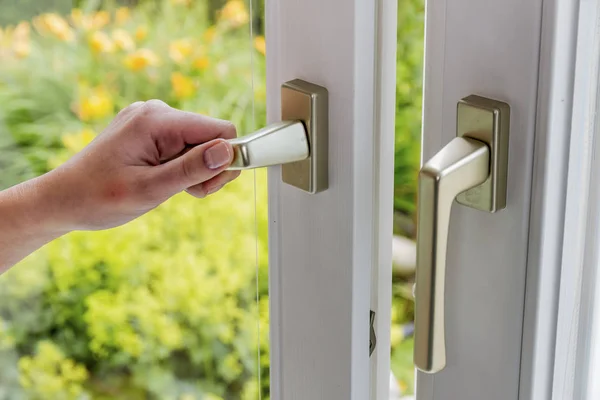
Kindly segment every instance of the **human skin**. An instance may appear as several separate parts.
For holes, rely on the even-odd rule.
[[[183,191],[200,198],[214,193],[239,175],[239,171],[225,171],[233,159],[233,149],[226,139],[236,138],[236,128],[229,122],[175,109],[158,100],[134,103],[121,111],[101,134],[80,152],[55,170],[0,192],[0,274],[43,245],[74,230],[102,230],[122,225],[150,211],[174,195]]]

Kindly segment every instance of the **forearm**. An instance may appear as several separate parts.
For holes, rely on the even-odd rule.
[[[156,99],[146,102],[137,102],[121,111],[106,129],[83,150],[56,169],[42,176],[0,192],[0,273],[52,240],[73,230],[92,230],[107,229],[122,225],[150,211],[175,194],[185,191],[199,198],[212,194],[239,175],[239,171],[227,171],[234,158],[233,146],[226,140],[236,138],[236,128],[229,122],[174,109]]]
[[[48,176],[43,176],[20,184],[0,192],[0,273],[2,273],[28,255],[52,240],[68,232],[63,228],[58,217],[56,206],[49,191]]]

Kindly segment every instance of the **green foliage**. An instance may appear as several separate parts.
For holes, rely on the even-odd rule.
[[[245,176],[217,195],[200,201],[184,194],[177,196],[147,215],[123,227],[95,233],[75,232],[56,241],[6,274],[1,281],[0,310],[10,323],[16,342],[24,354],[29,352],[33,342],[51,340],[68,358],[50,362],[78,362],[96,379],[105,382],[129,377],[128,385],[141,388],[159,398],[188,395],[200,398],[209,393],[227,398],[254,389],[249,398],[256,396],[256,320],[258,313],[254,282],[256,245],[253,202],[239,199],[252,194],[254,182],[251,176]],[[259,237],[262,276],[260,292],[266,295],[266,239]],[[267,298],[263,297],[260,304],[263,327],[268,325],[266,310]],[[24,356],[19,363],[22,373],[31,362]],[[258,206],[259,219],[266,222],[266,208]],[[98,392],[102,388],[87,382]]]
[[[395,169],[394,206],[396,212],[403,214],[416,221],[417,180],[420,161],[421,120],[422,100],[422,80],[424,37],[424,0],[399,0],[398,11],[398,26],[396,112]],[[414,393],[414,366],[412,361],[413,341],[403,337],[402,326],[414,319],[414,301],[411,293],[412,281],[394,282],[393,291],[392,322],[391,333],[392,344],[391,367],[404,393]]]
[[[76,232],[54,241],[22,262],[0,278],[0,352],[1,399],[39,398],[68,399],[243,399],[268,398],[268,304],[266,176],[262,173],[244,175],[217,194],[201,201],[182,193],[138,220],[117,229],[92,233]],[[258,51],[251,71],[247,27],[243,8],[209,28],[204,4],[167,1],[147,2],[130,11],[131,17],[119,24],[112,22],[91,28],[71,22],[67,31],[40,28],[46,20],[37,20],[36,30],[25,36],[31,52],[25,57],[15,57],[10,51],[0,67],[0,148],[3,187],[49,170],[82,148],[121,108],[134,101],[160,97],[174,107],[232,120],[242,134],[265,122],[264,58]],[[135,48],[121,49],[96,41],[98,32],[104,32],[115,47],[114,29],[123,29],[135,42]],[[260,349],[261,387],[258,383],[257,354]],[[147,35],[135,36],[140,27],[148,27]],[[151,52],[134,59],[141,47]],[[259,316],[263,328],[258,338],[257,323]],[[257,267],[260,300],[257,305]],[[252,93],[252,76],[258,89]]]
[[[76,363],[64,355],[60,348],[48,341],[39,341],[37,351],[34,356],[25,356],[20,359],[18,364],[21,375],[20,382],[26,393],[28,398],[33,399],[46,399],[48,398],[69,400],[81,398],[84,393],[84,390],[82,385],[88,376],[87,370],[83,366]]]
[[[44,12],[53,11],[64,13],[69,12],[73,4],[73,0],[46,0],[42,1],[36,0],[0,0],[0,10],[3,10],[0,14],[0,26],[13,23],[16,21],[25,20],[29,19]]]
[[[0,82],[5,79],[0,91],[0,148],[2,155],[0,162],[0,188],[9,187],[24,179],[28,179],[46,172],[48,168],[46,161],[61,147],[60,136],[64,130],[78,127],[70,115],[70,94],[66,85],[61,85],[59,79],[44,72],[38,75],[28,76],[26,70],[15,71],[8,76],[0,76]]]
[[[414,340],[411,338],[401,342],[395,347],[391,357],[391,367],[403,393],[414,393],[415,389],[415,370],[413,362],[413,356]]]
[[[399,0],[398,27],[397,71],[396,112],[395,173],[394,205],[396,210],[412,216],[415,212],[416,202],[417,179],[420,160],[421,117],[422,101],[422,81],[424,34],[424,0]]]

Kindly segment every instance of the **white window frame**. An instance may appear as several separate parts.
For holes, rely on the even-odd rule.
[[[494,379],[483,369],[484,381],[477,382],[477,366],[483,366],[477,346],[461,359],[472,369],[451,364],[439,375],[418,374],[418,399],[458,399],[461,389],[468,399],[489,391],[488,398],[540,399],[588,398],[600,388],[588,379],[600,353],[600,343],[587,333],[600,331],[600,318],[581,318],[600,312],[600,295],[595,294],[598,260],[596,233],[600,230],[598,179],[598,135],[587,126],[593,93],[584,91],[596,72],[587,68],[586,38],[598,46],[598,10],[592,0],[483,0],[477,5],[471,0],[427,1],[423,158],[428,159],[454,136],[455,101],[473,93],[508,101],[512,107],[508,206],[520,209],[521,224],[513,220],[523,244],[503,260],[496,253],[489,261],[510,277],[495,275],[508,289],[493,292],[493,310],[505,310],[497,304],[499,298],[510,299],[501,321],[510,338],[491,353],[511,352]],[[281,183],[279,167],[269,169],[271,334],[271,394],[273,399],[386,399],[389,381],[389,313],[391,273],[392,163],[397,1],[295,0],[269,0],[266,7],[268,120],[279,120],[280,84],[296,77],[327,87],[330,93],[330,190],[316,196],[304,195]],[[486,223],[488,233],[505,237],[511,232],[506,226],[467,209],[453,210],[454,235],[448,248],[449,266],[462,278],[475,270],[472,259],[481,260],[493,243],[470,229]],[[376,310],[377,348],[370,361],[367,349],[369,309]],[[455,279],[449,283],[454,305],[467,304],[456,298],[458,290],[472,290]],[[466,343],[458,341],[449,347],[454,353],[468,352]],[[470,44],[457,39],[474,32],[482,35]],[[495,58],[484,42],[497,46],[503,57]],[[495,4],[499,12],[485,11],[482,3]],[[448,61],[450,57],[464,57],[463,64]],[[469,323],[465,320],[448,322],[455,327]],[[487,277],[475,276],[472,283],[481,284]],[[504,35],[523,38],[510,44]],[[478,316],[483,306],[473,309]]]
[[[523,314],[525,310],[526,271],[530,266],[528,253],[529,221],[532,201],[531,188],[536,166],[534,162],[534,141],[537,131],[539,60],[543,0],[478,0],[431,0],[426,3],[426,32],[423,122],[423,160],[427,161],[456,136],[456,104],[460,99],[473,94],[506,102],[511,106],[510,124],[507,208],[493,215],[454,204],[450,221],[445,294],[446,368],[435,374],[417,373],[417,400],[505,400],[518,398],[522,352]]]
[[[396,2],[392,0],[365,1],[329,0],[272,0],[266,3],[267,76],[267,115],[269,123],[280,120],[280,87],[283,82],[298,78],[326,87],[329,93],[329,189],[316,195],[308,195],[282,183],[278,166],[269,170],[269,216],[271,367],[271,398],[279,400],[302,399],[368,399],[387,400],[389,390],[391,287],[391,252],[393,209],[393,157],[395,102]],[[369,357],[370,311],[374,309],[377,344],[373,354]]]
[[[541,99],[546,99],[548,114],[542,115],[536,152],[550,155],[539,162],[536,196],[539,202],[534,202],[532,222],[532,238],[540,238],[531,243],[531,262],[538,266],[528,276],[528,299],[525,322],[524,348],[529,349],[529,353],[524,353],[521,392],[523,398],[566,399],[596,399],[600,393],[600,389],[593,372],[599,366],[597,358],[599,311],[598,282],[598,236],[600,225],[600,200],[599,193],[600,147],[599,121],[596,115],[600,98],[598,90],[600,57],[600,5],[591,0],[569,1],[558,0],[549,4],[544,13],[543,40],[552,48],[540,62],[546,67],[545,80],[540,79]]]

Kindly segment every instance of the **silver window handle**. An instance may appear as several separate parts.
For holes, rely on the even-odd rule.
[[[457,195],[484,182],[489,174],[489,148],[482,142],[466,138],[455,138],[423,166],[419,174],[419,189],[417,245],[417,268],[415,314],[415,366],[426,372],[436,372],[444,368],[446,361],[444,318],[444,295],[446,264],[446,251],[451,207]]]
[[[414,357],[415,366],[423,372],[434,373],[441,371],[446,365],[445,328],[445,294],[446,256],[451,208],[455,198],[461,204],[487,212],[495,212],[505,207],[508,152],[509,112],[508,104],[476,96],[469,96],[459,102],[457,110],[457,136],[423,166],[419,174],[417,241],[417,259],[415,297],[415,334]]]
[[[312,194],[326,190],[328,185],[328,92],[326,88],[298,79],[283,83],[281,87],[281,122],[272,124],[252,134],[229,140],[234,150],[234,161],[228,169],[233,170],[250,169],[282,164],[281,173],[283,182]]]
[[[310,154],[309,146],[306,129],[301,121],[285,121],[272,124],[250,135],[229,140],[234,150],[234,159],[228,170],[240,170],[257,168],[300,161],[308,158]]]

